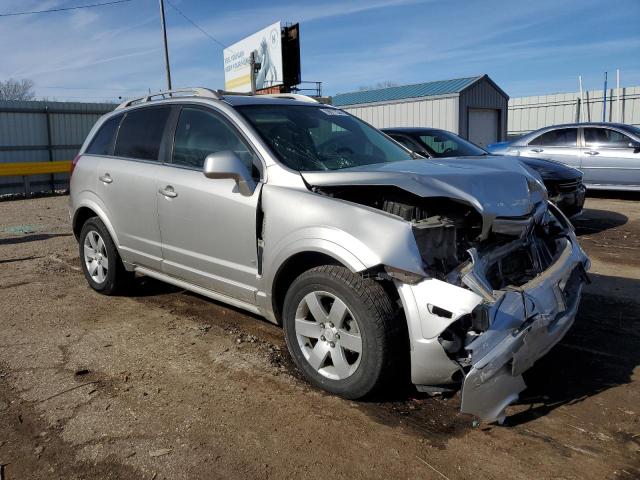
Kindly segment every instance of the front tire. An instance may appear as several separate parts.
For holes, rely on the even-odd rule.
[[[92,217],[85,222],[82,228],[79,239],[79,252],[82,270],[89,285],[96,291],[105,295],[111,295],[121,290],[130,283],[135,273],[126,271],[120,257],[116,247],[104,223],[97,217]]]
[[[399,351],[401,327],[394,303],[381,285],[373,279],[364,278],[343,267],[327,265],[314,268],[302,274],[292,283],[285,297],[283,315],[285,338],[294,362],[312,384],[322,389],[349,399],[358,399],[379,392],[398,375],[403,353]]]

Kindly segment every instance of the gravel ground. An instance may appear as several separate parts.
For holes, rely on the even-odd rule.
[[[382,402],[351,402],[328,395],[309,386],[292,367],[279,328],[246,313],[142,277],[127,296],[107,298],[91,291],[83,278],[66,211],[67,197],[56,197],[0,202],[0,462],[0,479],[109,479],[305,478],[410,478],[431,479],[486,478],[623,479],[640,478],[640,303],[640,195],[617,198],[588,198],[586,212],[576,223],[583,244],[593,261],[592,275],[577,320],[567,337],[527,374],[528,388],[519,404],[510,407],[506,426],[474,425],[469,417],[458,414],[459,396],[432,399],[413,392],[395,392]]]

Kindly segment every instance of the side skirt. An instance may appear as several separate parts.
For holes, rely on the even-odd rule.
[[[140,266],[136,266],[134,270],[139,273],[156,279],[196,293],[220,302],[231,305],[235,307],[240,308],[259,315],[264,316],[263,312],[255,305],[231,297],[223,294],[218,293],[182,280],[172,277],[160,272]]]

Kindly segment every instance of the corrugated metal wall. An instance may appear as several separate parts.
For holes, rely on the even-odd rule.
[[[526,133],[547,126],[578,121],[579,105],[579,93],[559,93],[559,94],[513,98],[509,102],[508,136],[514,136]],[[640,126],[640,86],[622,88],[621,103],[623,117],[622,123]],[[584,91],[585,106],[582,121],[602,121],[603,103],[603,90]],[[607,96],[606,121],[619,122],[616,89],[607,89]]]
[[[0,162],[27,162],[69,160],[73,159],[91,128],[101,115],[113,110],[116,104],[67,102],[23,101],[0,101]],[[68,183],[68,174],[35,175],[28,178],[28,187],[31,192],[40,192],[66,188]],[[25,180],[21,177],[0,177],[0,194],[25,193]]]
[[[346,111],[360,118],[378,128],[395,127],[412,127],[425,126],[444,129],[457,133],[459,120],[458,94],[446,96],[415,99],[406,99],[395,101],[364,105],[353,105],[341,107]]]
[[[499,140],[505,140],[507,132],[508,99],[487,80],[482,79],[461,93],[459,102],[460,114],[460,131],[458,133],[463,137],[468,138],[469,130],[468,122],[470,109],[490,109],[499,111],[499,126],[498,130]]]

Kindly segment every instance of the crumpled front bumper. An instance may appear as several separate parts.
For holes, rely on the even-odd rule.
[[[438,340],[436,330],[442,333],[444,324],[451,324],[463,315],[471,313],[476,307],[485,309],[490,319],[490,327],[465,347],[470,353],[470,370],[466,364],[462,388],[462,412],[475,415],[485,421],[503,421],[506,407],[517,399],[520,392],[526,388],[521,374],[531,367],[535,361],[546,354],[566,333],[573,323],[580,301],[582,289],[590,263],[572,232],[561,240],[564,244],[556,261],[546,270],[523,286],[489,293],[473,288],[483,283],[481,269],[472,270],[466,282],[470,289],[464,289],[433,279],[428,279],[416,285],[401,285],[399,290],[407,318],[411,341],[412,381],[422,390],[430,391],[428,385],[442,385],[455,378],[455,372],[463,370],[463,366],[448,358]],[[453,313],[449,319],[437,318],[430,311],[429,305],[435,305]],[[435,285],[442,290],[434,293]],[[414,326],[421,325],[421,331]]]
[[[505,291],[499,299],[487,309],[492,327],[467,346],[471,353],[472,368],[465,377],[462,390],[462,412],[476,415],[485,421],[503,421],[504,409],[516,399],[525,386],[521,374],[532,366],[535,361],[546,354],[566,333],[573,323],[580,301],[582,288],[586,280],[586,272],[590,262],[576,241],[575,236],[571,235],[557,261],[546,271],[520,288]]]
[[[549,200],[555,204],[567,217],[572,218],[577,216],[582,213],[586,197],[586,187],[580,182],[574,190],[568,191],[559,191],[554,195],[549,197]]]

